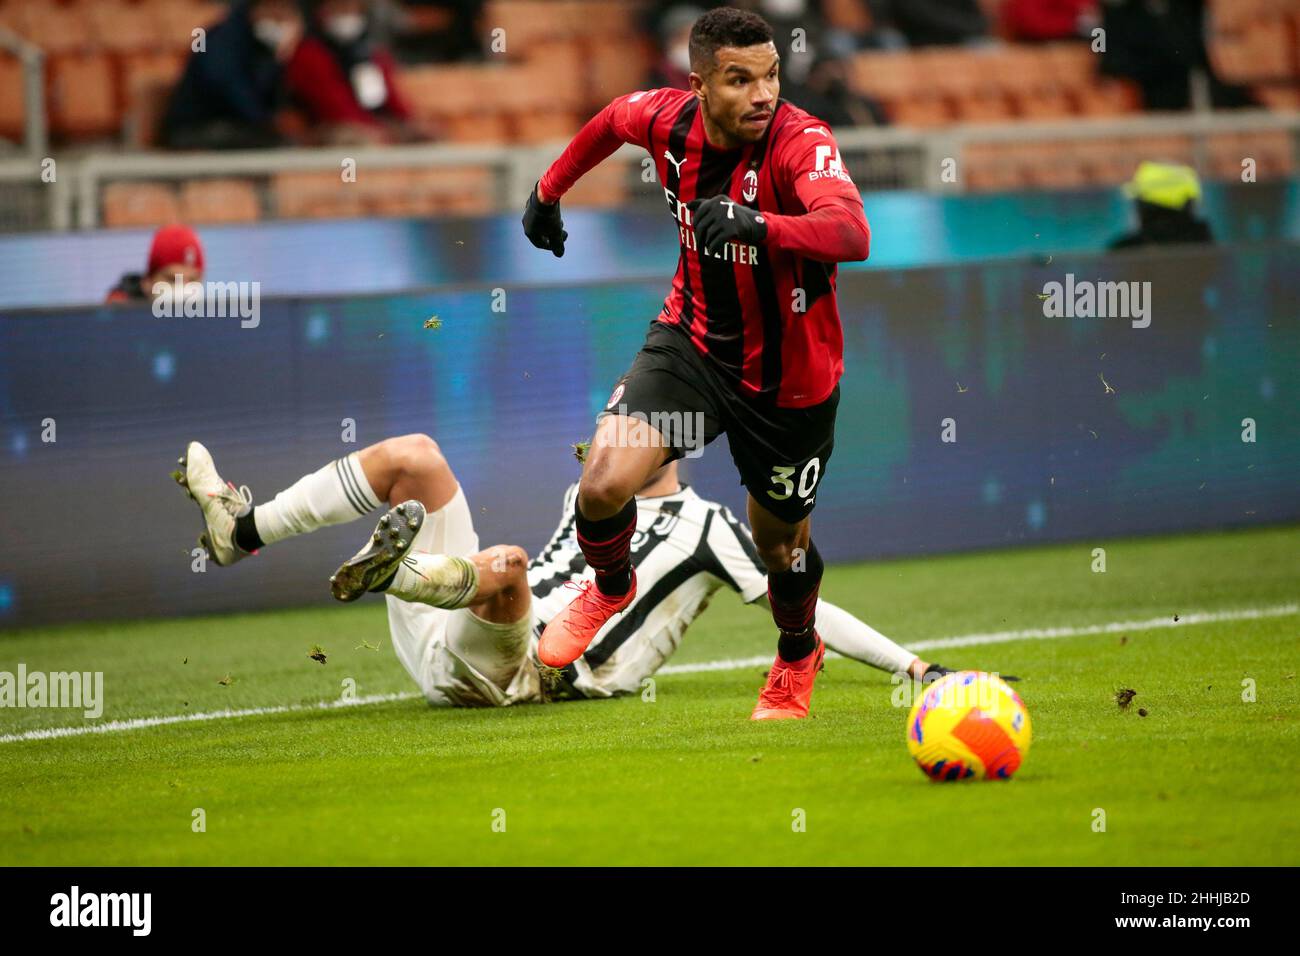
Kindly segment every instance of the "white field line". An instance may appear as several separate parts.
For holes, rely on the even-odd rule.
[[[1232,621],[1281,617],[1300,614],[1300,603],[1267,607],[1180,615],[1176,622],[1169,616],[1138,621],[1127,621],[1076,627],[1041,628],[973,634],[911,642],[907,649],[919,652],[930,650],[983,645],[1028,640],[1041,640],[1153,630]],[[117,720],[99,724],[41,729],[0,736],[0,743],[51,739],[149,728],[158,726],[266,715],[339,709],[420,698],[420,693],[411,691],[363,696],[352,700],[321,701],[314,704],[298,704]],[[771,665],[772,655],[665,666],[657,672],[662,675],[687,674],[734,670]],[[832,652],[827,657],[839,657]]]
[[[1110,622],[1106,624],[1072,627],[1040,628],[1011,631],[983,633],[908,642],[906,648],[913,652],[1029,640],[1039,640],[1142,631],[1230,621],[1279,617],[1300,613],[1300,603],[1218,612],[1202,612],[1178,616],[1177,622],[1170,616],[1139,621]],[[774,658],[769,654],[764,656],[720,661],[665,666],[657,673],[666,675],[717,671],[770,666]],[[828,650],[827,658],[838,658],[842,656]]]

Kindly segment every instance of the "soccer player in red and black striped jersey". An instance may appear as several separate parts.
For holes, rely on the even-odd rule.
[[[835,141],[825,123],[779,97],[779,59],[768,23],[754,13],[721,6],[702,15],[691,30],[691,90],[657,89],[619,97],[588,122],[535,187],[524,214],[524,230],[534,245],[562,256],[566,237],[558,201],[577,180],[626,142],[644,147],[653,158],[682,247],[673,286],[641,349],[600,416],[581,479],[576,510],[578,540],[596,579],[547,625],[537,651],[543,664],[561,668],[580,656],[605,624],[633,601],[637,587],[628,547],[636,524],[635,492],[657,468],[725,432],[744,486],[755,545],[769,573],[769,600],[779,633],[777,657],[752,716],[755,720],[805,717],[825,650],[814,617],[823,565],[810,534],[810,516],[832,449],[842,363],[842,333],[835,296],[836,263],[867,258],[870,235],[859,194],[843,167]]]

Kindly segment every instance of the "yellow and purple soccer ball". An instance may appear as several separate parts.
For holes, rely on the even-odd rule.
[[[923,772],[936,781],[975,779],[1008,779],[1017,771],[1028,751],[1032,736],[1029,715],[1021,698],[997,675],[974,671],[961,671],[945,675],[926,687],[910,711],[907,724],[907,744],[910,753]]]

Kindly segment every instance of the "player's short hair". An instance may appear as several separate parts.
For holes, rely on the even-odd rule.
[[[689,52],[692,71],[705,75],[715,67],[715,55],[717,50],[724,47],[735,47],[740,48],[773,42],[773,33],[769,24],[759,15],[751,11],[724,6],[709,10],[700,16],[693,25],[689,38]]]

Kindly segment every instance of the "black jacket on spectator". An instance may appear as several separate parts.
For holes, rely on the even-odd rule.
[[[1180,210],[1174,210],[1141,201],[1136,203],[1139,220],[1139,228],[1110,242],[1109,248],[1113,250],[1135,248],[1150,245],[1197,243],[1213,243],[1213,235],[1208,223],[1196,217],[1193,203]]]
[[[987,37],[989,33],[989,25],[977,0],[877,0],[870,5],[873,13],[888,21],[904,35],[911,46],[956,45]]]
[[[279,142],[272,121],[282,102],[282,65],[271,50],[253,34],[247,3],[234,7],[228,17],[207,32],[205,52],[192,52],[179,83],[173,92],[160,131],[163,144],[177,148],[233,148],[273,145]]]
[[[1108,47],[1099,61],[1101,73],[1133,80],[1141,87],[1145,108],[1149,110],[1181,110],[1190,107],[1189,75],[1192,70],[1203,70],[1208,77],[1211,102],[1215,108],[1233,108],[1253,105],[1253,98],[1246,89],[1222,82],[1217,76],[1209,59],[1204,38],[1205,0],[1166,0],[1158,4],[1143,0],[1109,0],[1101,6]]]

